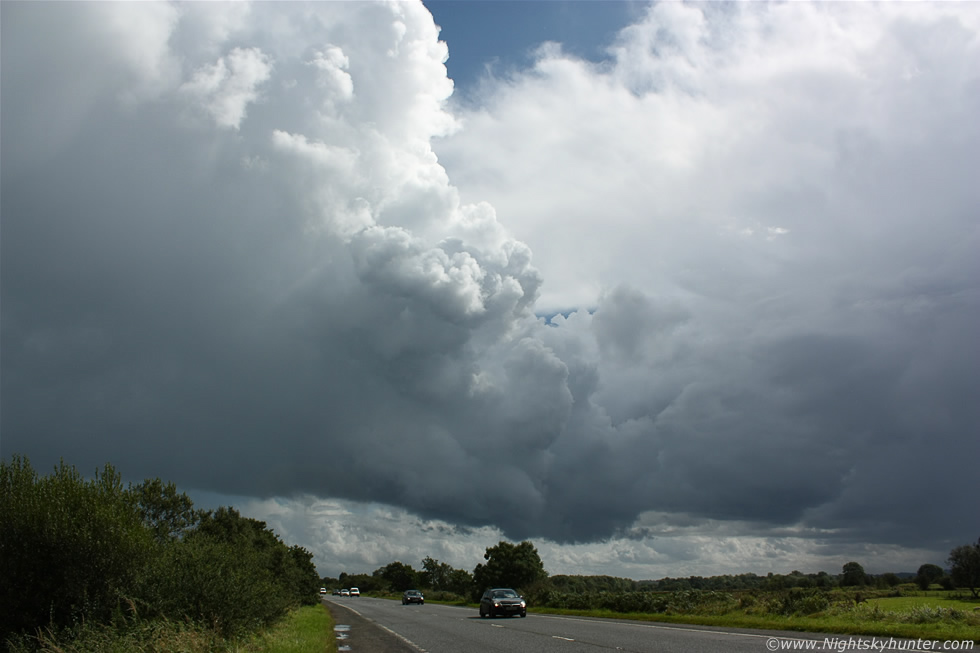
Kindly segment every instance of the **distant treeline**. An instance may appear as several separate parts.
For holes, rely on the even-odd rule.
[[[503,541],[485,549],[484,562],[477,564],[472,573],[462,569],[457,569],[428,556],[422,561],[422,570],[415,570],[411,565],[396,561],[379,568],[370,574],[353,574],[341,573],[338,578],[325,577],[321,580],[324,586],[358,587],[361,592],[386,593],[399,593],[409,589],[423,589],[435,593],[429,599],[460,600],[478,600],[485,589],[492,587],[509,587],[521,590],[548,581],[548,575],[533,543],[525,541],[518,544]]]
[[[40,644],[37,635],[44,632],[63,642],[92,625],[121,630],[135,622],[145,625],[149,621],[194,625],[225,639],[245,636],[283,617],[293,606],[316,603],[319,580],[310,551],[286,544],[262,522],[241,516],[235,509],[199,510],[173,484],[154,479],[126,487],[111,464],[96,473],[95,479],[85,480],[75,468],[62,463],[48,476],[40,476],[25,458],[16,456],[0,465],[0,649],[30,650]]]
[[[658,580],[639,580],[603,575],[552,575],[534,582],[535,589],[572,594],[652,592],[680,592],[693,590],[714,591],[737,590],[776,590],[796,588],[816,588],[827,589],[857,585],[882,588],[894,587],[905,581],[897,574],[890,573],[877,576],[865,575],[861,582],[852,582],[842,574],[833,576],[824,571],[805,575],[795,571],[787,575],[771,574],[763,576],[752,573],[705,577],[665,578]],[[418,571],[399,561],[379,568],[370,574],[341,574],[339,578],[323,578],[322,582],[327,586],[358,587],[363,591],[376,592],[399,592],[409,588],[457,594],[461,597],[482,593],[484,588],[475,581],[473,574],[427,557],[423,562],[423,569]],[[510,582],[505,584],[531,589],[531,583]]]
[[[778,590],[796,588],[815,588],[826,589],[851,586],[876,586],[882,588],[895,587],[903,581],[899,575],[891,573],[874,576],[866,574],[858,563],[848,563],[838,576],[823,571],[809,574],[794,571],[787,575],[773,574],[762,576],[752,573],[706,577],[666,578],[658,580],[636,580],[605,575],[547,575],[532,543],[526,542],[515,546],[503,542],[487,549],[487,565],[480,565],[471,573],[427,557],[423,561],[421,570],[416,570],[410,565],[397,561],[379,568],[370,574],[342,574],[337,578],[322,578],[323,585],[346,587],[356,586],[364,592],[400,592],[406,589],[422,589],[467,597],[481,594],[488,582],[536,592],[554,592],[572,594],[653,592],[680,592],[694,590]],[[508,572],[489,581],[484,579],[485,568],[493,563],[508,568],[535,570],[531,575]],[[524,547],[522,564],[511,563],[509,558],[518,557],[518,547]]]
[[[975,598],[980,592],[980,544],[956,547],[950,553],[949,572],[933,564],[923,564],[916,574],[902,573],[867,574],[859,563],[851,561],[843,565],[840,574],[833,575],[823,571],[805,574],[795,570],[787,574],[769,574],[762,576],[752,573],[704,577],[664,578],[657,580],[638,580],[602,575],[548,575],[532,543],[528,541],[518,545],[502,542],[486,549],[486,564],[479,564],[472,574],[426,556],[421,571],[397,560],[369,574],[342,574],[336,579],[322,578],[323,585],[345,587],[357,586],[363,591],[383,593],[398,592],[411,588],[438,592],[444,599],[477,597],[489,586],[507,586],[522,590],[539,598],[538,605],[568,602],[564,597],[603,594],[629,594],[662,592],[727,592],[743,590],[779,591],[786,590],[829,590],[837,588],[862,588],[886,590],[912,580],[923,590],[937,584],[945,589],[969,588]]]

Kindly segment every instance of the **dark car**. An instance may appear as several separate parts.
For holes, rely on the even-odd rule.
[[[403,605],[415,603],[422,605],[424,604],[424,596],[420,591],[416,590],[408,590],[403,593],[402,602]]]
[[[514,590],[507,588],[494,588],[486,591],[481,598],[480,607],[480,616],[493,618],[500,615],[512,616],[518,614],[522,617],[526,617],[526,603],[523,597]]]

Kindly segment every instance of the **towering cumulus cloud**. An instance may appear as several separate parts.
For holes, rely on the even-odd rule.
[[[978,83],[979,12],[965,7],[657,4],[617,37],[602,65],[578,60],[553,43],[538,50],[533,69],[487,82],[469,104],[454,103],[438,28],[421,2],[106,4],[3,3],[2,453],[25,453],[41,470],[61,458],[87,471],[109,460],[132,477],[159,476],[188,488],[247,497],[322,497],[384,504],[452,524],[562,542],[647,541],[701,522],[734,536],[766,533],[939,550],[977,537],[964,516],[974,511],[980,377],[977,243]],[[692,557],[663,543],[659,556]]]

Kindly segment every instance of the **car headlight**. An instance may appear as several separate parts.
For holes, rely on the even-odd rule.
[[[520,606],[521,608],[525,608],[526,606],[526,605],[525,601],[521,601]]]

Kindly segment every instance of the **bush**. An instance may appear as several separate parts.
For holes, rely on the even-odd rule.
[[[807,591],[803,592],[795,591],[791,591],[786,594],[783,600],[780,613],[784,615],[809,615],[824,611],[830,607],[830,601],[825,593],[818,591]]]
[[[201,515],[200,523],[180,540],[163,545],[144,576],[140,594],[147,606],[161,616],[173,619],[191,619],[205,624],[227,637],[240,635],[268,624],[282,616],[292,607],[316,603],[319,581],[309,553],[300,547],[287,547],[263,522],[243,517],[230,507]]]
[[[131,591],[151,551],[152,541],[140,518],[131,496],[122,486],[119,475],[109,464],[90,481],[83,480],[76,470],[61,463],[49,477],[39,477],[26,459],[14,456],[10,464],[0,462],[0,577],[0,587],[0,642],[18,631],[32,632],[42,626],[67,627],[84,620],[109,621],[125,595]]]
[[[436,601],[448,603],[464,603],[467,598],[454,592],[442,590],[428,590],[423,592],[424,597],[426,601]],[[400,597],[400,593],[396,596]]]
[[[142,595],[142,604],[151,616],[180,621],[188,620],[206,625],[225,637],[239,636],[270,623],[287,611],[289,604],[281,588],[277,586],[268,570],[263,569],[256,553],[242,549],[232,544],[203,537],[197,537],[168,547],[156,560],[146,575]]]
[[[316,603],[319,581],[309,551],[285,544],[262,522],[242,517],[230,507],[204,513],[192,510],[190,501],[170,484],[152,481],[124,489],[116,471],[108,464],[90,480],[83,479],[74,468],[60,464],[50,476],[40,477],[25,459],[18,457],[0,465],[0,646],[28,650],[57,640],[57,649],[73,650],[69,642],[78,637],[95,643],[112,631],[129,638],[133,619],[147,633],[158,624],[198,624],[220,637],[233,638],[274,622],[294,606]],[[92,650],[111,650],[94,644]]]
[[[913,607],[907,612],[901,613],[900,620],[904,622],[920,624],[931,623],[936,623],[948,621],[962,621],[965,617],[965,613],[960,610],[946,608],[939,606],[922,605]]]
[[[573,610],[607,610],[620,613],[638,613],[723,614],[736,607],[737,601],[731,593],[714,591],[690,590],[671,592],[633,591],[599,591],[565,592],[542,586],[536,592],[527,594],[528,601],[533,606],[542,606]]]

